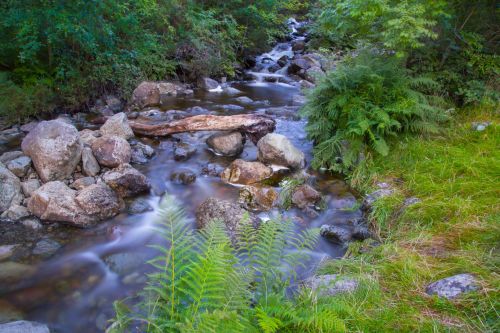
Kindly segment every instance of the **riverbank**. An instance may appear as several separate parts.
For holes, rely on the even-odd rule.
[[[410,136],[402,138],[388,157],[375,156],[364,168],[359,169],[350,176],[350,183],[362,192],[370,193],[381,185],[391,194],[375,201],[371,215],[371,222],[379,237],[379,243],[354,243],[343,260],[330,261],[319,271],[326,274],[339,273],[363,278],[365,287],[350,295],[339,295],[337,300],[327,300],[349,314],[342,315],[346,320],[349,330],[366,332],[409,331],[493,332],[499,330],[498,315],[498,260],[499,224],[500,216],[498,178],[500,174],[499,159],[500,130],[497,110],[476,108],[460,111],[449,125],[438,135],[430,137]],[[437,280],[463,273],[473,274],[478,290],[460,295],[453,299],[427,295],[428,285]]]

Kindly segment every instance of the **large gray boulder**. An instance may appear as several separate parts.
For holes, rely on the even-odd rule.
[[[451,299],[458,297],[460,294],[472,291],[478,290],[479,286],[476,279],[473,275],[469,274],[459,274],[450,277],[439,280],[429,285],[426,289],[426,293],[430,295],[437,295],[444,298]]]
[[[128,119],[125,113],[121,112],[122,113],[118,113],[107,119],[107,121],[101,126],[100,131],[103,135],[113,136],[117,136],[127,140],[134,137],[134,134],[129,124]]]
[[[118,167],[107,172],[103,176],[104,182],[117,192],[120,197],[127,197],[149,191],[151,186],[146,176],[141,173],[137,170],[128,164],[123,164]]]
[[[50,332],[47,326],[43,324],[35,322],[22,320],[20,321],[10,322],[8,323],[0,324],[0,333],[50,333]]]
[[[73,172],[80,161],[83,146],[77,129],[73,126],[61,120],[53,120],[51,121],[42,121],[32,130],[28,134],[22,141],[22,149],[25,155],[30,157],[42,181],[45,182],[56,180],[63,180],[70,177]]]
[[[23,196],[21,192],[21,186],[19,178],[17,177],[2,164],[0,162],[0,213],[1,213],[8,209],[11,205],[16,204],[20,204],[23,199]]]
[[[273,172],[271,168],[259,162],[250,162],[239,159],[234,161],[222,172],[221,177],[222,180],[227,183],[247,185],[257,183],[266,179],[270,177]]]
[[[55,222],[60,222],[79,227],[89,227],[104,219],[110,218],[118,213],[122,205],[116,193],[104,184],[97,184],[86,187],[78,192],[71,189],[61,181],[54,181],[45,184],[32,194],[28,202],[28,210],[34,215],[43,220]]]
[[[197,83],[197,86],[202,89],[207,90],[207,91],[216,89],[219,87],[219,83],[217,81],[207,77],[203,77],[205,78],[200,78]]]
[[[224,132],[220,133],[217,133],[209,137],[206,141],[207,144],[214,153],[218,155],[227,156],[235,156],[239,155],[243,152],[245,141],[245,137],[239,132]]]
[[[131,159],[131,148],[129,143],[124,139],[120,137],[116,136],[103,136],[96,139],[92,144],[92,152],[94,156],[97,160],[100,165],[112,168],[118,167],[120,165],[125,163],[129,163]]]
[[[289,139],[282,135],[273,133],[269,133],[259,140],[257,144],[258,150],[258,158],[262,163],[284,166],[293,169],[300,169],[305,167],[305,158],[304,153],[297,149],[289,140]]]
[[[140,108],[155,106],[162,104],[162,100],[167,97],[171,97],[179,95],[185,95],[190,93],[192,91],[188,91],[184,85],[176,83],[170,82],[157,82],[145,81],[140,83],[138,87],[133,91],[132,98],[132,104]]]

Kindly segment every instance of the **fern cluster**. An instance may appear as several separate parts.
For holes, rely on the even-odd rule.
[[[361,153],[371,149],[384,156],[389,153],[388,139],[402,133],[409,132],[413,133],[438,132],[438,123],[447,118],[443,108],[444,100],[430,94],[438,88],[437,84],[430,79],[422,77],[410,77],[397,58],[363,50],[357,57],[344,60],[335,71],[331,72],[312,92],[303,110],[309,121],[307,128],[308,135],[315,143],[313,166],[317,168],[324,167],[337,171],[347,171],[358,162]]]
[[[292,222],[278,219],[268,221],[255,228],[249,220],[242,220],[237,242],[233,246],[220,221],[213,221],[204,230],[196,231],[192,230],[183,212],[172,197],[166,196],[156,230],[166,240],[167,246],[157,246],[162,255],[151,261],[157,271],[149,276],[149,281],[138,310],[134,311],[126,307],[123,302],[116,302],[116,319],[109,332],[128,332],[132,325],[139,326],[141,331],[155,332],[337,332],[345,330],[342,320],[324,308],[314,309],[314,298],[288,296],[287,292],[295,277],[295,268],[303,264],[308,257],[307,252],[314,247],[318,237],[318,230],[312,229],[297,232]]]

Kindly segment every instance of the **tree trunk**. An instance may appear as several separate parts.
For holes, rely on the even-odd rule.
[[[247,135],[254,144],[262,137],[269,133],[274,131],[276,123],[271,117],[263,115],[245,114],[226,116],[204,115],[200,115],[189,117],[182,119],[168,122],[150,123],[151,124],[135,121],[129,121],[132,130],[137,134],[147,136],[164,136],[176,133],[198,131],[239,131]]]

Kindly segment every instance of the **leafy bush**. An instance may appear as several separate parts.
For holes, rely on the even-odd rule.
[[[143,294],[144,299],[140,304],[141,311],[133,312],[121,302],[115,304],[117,316],[111,332],[127,332],[129,326],[144,323],[142,329],[149,332],[274,332],[282,331],[295,332],[336,332],[345,331],[345,327],[335,308],[326,304],[317,304],[314,295],[300,294],[287,298],[287,290],[294,278],[294,267],[303,265],[308,256],[306,250],[312,249],[319,235],[315,228],[297,233],[291,221],[270,220],[256,228],[248,221],[242,221],[237,241],[233,244],[225,233],[223,224],[219,221],[214,221],[201,231],[192,231],[185,216],[172,197],[166,197],[158,224],[158,232],[169,245],[157,247],[163,254],[151,262],[158,271],[149,276],[149,282]]]
[[[315,141],[313,166],[317,168],[324,166],[337,171],[348,171],[358,160],[361,153],[367,149],[371,149],[384,156],[389,153],[389,139],[401,133],[415,133],[436,132],[438,129],[437,122],[447,119],[443,109],[438,107],[444,103],[440,98],[425,94],[438,88],[435,82],[423,77],[411,78],[396,58],[364,51],[352,59],[347,59],[339,65],[338,69],[328,74],[311,93],[303,110],[309,121],[307,128],[308,136]]]

